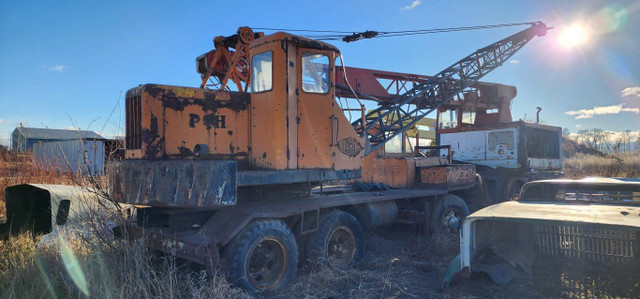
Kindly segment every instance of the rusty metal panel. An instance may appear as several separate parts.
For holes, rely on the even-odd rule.
[[[296,145],[288,144],[288,125],[295,125],[296,120],[288,118],[289,112],[287,87],[296,90],[296,86],[288,86],[287,71],[286,51],[291,51],[289,43],[276,42],[267,37],[256,41],[256,43],[252,43],[251,54],[255,55],[267,52],[272,52],[272,89],[263,91],[251,93],[250,138],[251,149],[249,153],[249,163],[252,168],[260,169],[283,170],[288,168],[289,164],[288,156],[296,154]]]
[[[367,182],[383,183],[394,188],[409,188],[415,185],[416,168],[415,167],[415,159],[411,157],[378,157],[374,155],[369,155],[364,158],[363,169],[363,174],[362,181]]]
[[[446,167],[428,167],[424,168],[420,168],[420,184],[439,185],[445,185],[447,182],[447,172]]]
[[[476,180],[475,171],[475,166],[470,164],[459,164],[455,165],[451,165],[446,167],[447,171],[447,181],[450,187],[465,186],[475,184]]]
[[[475,166],[470,164],[459,164],[455,165],[452,165],[440,167],[426,167],[420,168],[420,183],[422,184],[439,186],[446,185],[449,189],[471,185],[475,184],[476,177],[475,176]]]
[[[246,158],[248,150],[248,110],[250,99],[249,93],[210,90],[195,88],[150,84],[131,89],[127,93],[127,146],[126,159],[152,159],[190,157],[194,155],[194,150],[198,144],[206,145],[209,150],[208,154],[215,156],[229,156],[229,158]]]
[[[132,160],[127,160],[109,163],[109,192],[113,200],[123,203],[142,205],[183,207],[214,207],[235,205],[237,200],[236,185],[236,161],[206,160],[164,160],[160,161]]]
[[[322,81],[317,72],[325,71],[332,77],[331,69],[334,57],[330,51],[311,50],[297,47],[298,52],[297,65],[297,73],[302,75],[297,77],[299,92],[297,104],[297,135],[297,155],[299,168],[331,168],[335,165],[332,155],[332,145],[337,143],[338,124],[333,116],[334,100],[330,85],[326,85],[327,89],[324,94],[319,90],[304,90],[309,84],[308,80],[314,79]],[[304,59],[318,54],[325,55],[329,64],[316,66],[309,61],[303,65]],[[351,126],[343,129],[354,131]],[[308,67],[305,74],[303,67]]]
[[[307,170],[303,169],[299,170],[280,170],[276,171],[272,170],[260,170],[238,171],[237,176],[237,186],[252,186],[278,184],[304,183],[311,182],[313,183],[322,181],[341,180],[356,179],[361,177],[361,170],[334,170],[312,169]]]

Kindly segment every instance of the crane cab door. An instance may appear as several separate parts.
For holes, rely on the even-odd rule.
[[[335,168],[332,156],[332,147],[336,144],[338,119],[333,116],[334,106],[332,77],[333,69],[334,53],[330,51],[324,51],[313,49],[297,48],[297,56],[297,109],[297,158],[298,168]]]

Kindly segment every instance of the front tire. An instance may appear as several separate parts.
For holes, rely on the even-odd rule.
[[[321,219],[319,229],[314,233],[310,235],[307,244],[306,255],[311,261],[329,265],[330,267],[341,268],[351,266],[354,262],[362,257],[364,252],[364,234],[362,229],[356,218],[352,215],[343,211],[335,211],[324,215]]]
[[[225,258],[227,262],[228,276],[229,281],[241,288],[254,293],[279,288],[285,285],[295,277],[298,263],[298,250],[294,235],[290,228],[282,220],[258,220],[243,229],[225,249]]]

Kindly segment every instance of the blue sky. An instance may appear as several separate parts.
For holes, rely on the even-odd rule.
[[[0,1],[0,143],[7,144],[9,134],[18,123],[39,127],[63,128],[72,126],[96,131],[108,136],[121,132],[124,121],[123,99],[125,90],[144,83],[161,83],[197,87],[200,78],[195,69],[195,57],[211,49],[213,36],[233,34],[241,26],[350,31],[378,30],[387,31],[466,26],[541,20],[556,28],[542,38],[537,38],[514,56],[512,61],[487,76],[484,80],[517,86],[518,94],[512,105],[514,119],[535,118],[535,107],[542,106],[541,119],[547,123],[568,128],[572,131],[596,127],[611,131],[640,130],[640,2],[632,1],[389,1],[244,1],[239,4],[228,1]],[[477,49],[523,29],[513,27],[497,29],[407,37],[367,40],[349,44],[334,42],[342,51],[347,65],[352,66],[429,75],[434,74]],[[592,27],[586,44],[570,49],[560,47],[562,31],[576,22]],[[610,16],[606,22],[602,23],[602,15]]]

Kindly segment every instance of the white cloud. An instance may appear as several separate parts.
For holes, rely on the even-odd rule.
[[[7,122],[5,119],[0,118],[0,124],[3,124]]]
[[[67,67],[64,65],[55,65],[57,66],[52,66],[47,69],[51,71],[56,71],[60,72],[64,70]]]
[[[514,60],[510,60],[509,63],[512,64],[519,64],[520,62],[520,60],[518,60],[512,59]]]
[[[566,115],[575,116],[574,119],[587,119],[591,118],[596,115],[614,114],[618,114],[622,112],[628,112],[640,114],[640,108],[623,108],[624,103],[619,105],[603,106],[596,106],[592,109],[582,109],[573,111],[569,111],[565,112]]]
[[[414,8],[421,4],[421,1],[420,0],[416,0],[414,1],[409,5],[405,6],[400,9],[404,10],[409,10]]]
[[[630,87],[626,88],[621,91],[621,96],[624,97],[629,96],[633,96],[640,97],[640,86],[633,86],[635,87]]]
[[[582,124],[578,124],[574,126],[577,128],[581,128],[582,126]]]

